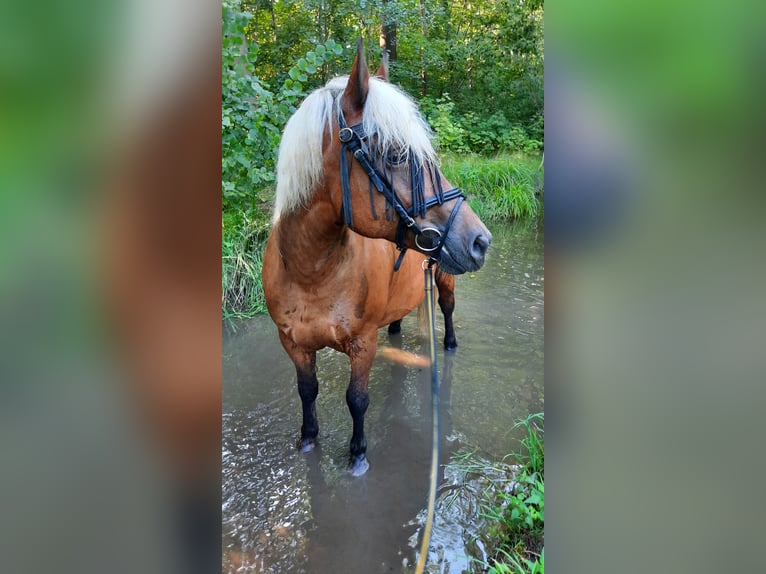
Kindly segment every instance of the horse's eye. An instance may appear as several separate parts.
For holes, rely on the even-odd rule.
[[[394,166],[398,166],[407,163],[408,159],[408,155],[406,153],[395,150],[391,150],[387,155],[386,161],[389,165]]]

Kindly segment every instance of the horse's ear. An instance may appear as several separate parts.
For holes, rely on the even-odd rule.
[[[380,66],[375,73],[376,76],[382,79],[387,82],[389,81],[389,73],[388,52],[384,50]]]
[[[361,112],[365,103],[368,92],[369,76],[370,76],[365,57],[363,40],[360,36],[357,43],[357,51],[347,85],[342,98],[342,105],[344,112]]]

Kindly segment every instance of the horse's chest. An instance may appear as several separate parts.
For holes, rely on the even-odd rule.
[[[313,301],[294,301],[294,304],[285,309],[279,322],[280,329],[294,342],[300,346],[307,347],[318,347],[328,346],[337,348],[353,337],[360,329],[360,322],[357,317],[356,302],[344,299],[332,300],[326,300],[315,297]]]

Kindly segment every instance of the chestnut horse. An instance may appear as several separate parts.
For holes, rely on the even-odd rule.
[[[277,326],[281,343],[295,365],[303,415],[299,448],[305,452],[312,450],[319,432],[314,403],[318,393],[315,352],[327,346],[349,355],[352,373],[345,398],[353,420],[350,467],[354,475],[362,475],[368,468],[363,418],[369,403],[368,390],[369,375],[375,355],[378,329],[389,324],[389,332],[399,331],[399,321],[421,303],[424,298],[422,256],[413,252],[417,250],[438,261],[437,282],[440,306],[445,316],[445,347],[452,349],[457,345],[452,324],[454,275],[481,268],[492,235],[467,204],[461,191],[452,187],[439,171],[429,131],[411,98],[389,83],[386,59],[374,77],[370,77],[360,39],[350,76],[336,78],[308,96],[286,125],[279,150],[275,214],[263,262],[263,285],[269,314]]]

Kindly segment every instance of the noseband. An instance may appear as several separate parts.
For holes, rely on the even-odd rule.
[[[392,211],[400,217],[395,238],[396,246],[401,252],[394,266],[395,272],[399,269],[407,248],[403,243],[408,229],[415,235],[415,243],[419,249],[434,259],[438,259],[452,224],[466,195],[459,188],[443,191],[438,167],[428,163],[424,166],[417,165],[412,154],[407,158],[410,166],[410,176],[412,192],[412,204],[410,208],[406,208],[394,189],[393,180],[386,177],[385,169],[386,161],[383,157],[383,173],[376,168],[370,149],[365,141],[369,137],[364,133],[362,122],[349,127],[346,122],[342,110],[338,114],[339,138],[342,145],[340,164],[342,195],[342,203],[341,214],[347,227],[353,229],[350,182],[350,175],[352,164],[348,159],[349,153],[353,155],[367,175],[370,183],[370,199],[374,219],[378,218],[375,208],[373,194],[373,187],[386,198],[387,219],[394,220]],[[420,227],[414,218],[419,217],[423,218],[429,208],[452,200],[458,199],[442,232],[434,227]],[[426,167],[435,191],[434,196],[425,199],[424,167]]]

